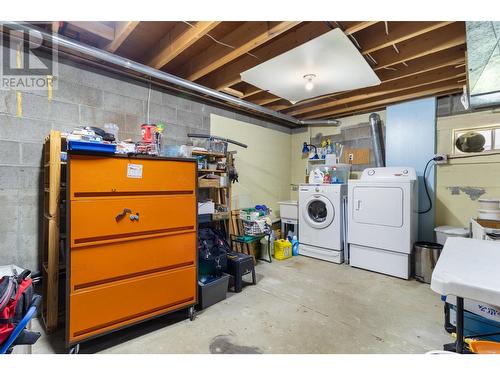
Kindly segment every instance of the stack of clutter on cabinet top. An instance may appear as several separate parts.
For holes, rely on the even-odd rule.
[[[108,123],[104,125],[104,129],[93,126],[85,126],[77,127],[72,131],[64,136],[68,139],[68,150],[115,154],[143,154],[156,156],[160,155],[163,145],[163,136],[165,125],[160,123],[156,124],[141,124],[141,131],[142,136],[140,142],[134,142],[130,139],[119,140],[119,127],[115,124]]]

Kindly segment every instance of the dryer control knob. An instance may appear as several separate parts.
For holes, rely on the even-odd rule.
[[[404,175],[408,174],[408,170],[404,169],[406,170],[403,170],[403,174],[406,174]]]
[[[368,171],[368,175],[371,176],[373,176],[375,174],[375,170],[372,169]]]

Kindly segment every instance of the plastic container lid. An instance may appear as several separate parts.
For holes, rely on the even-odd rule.
[[[469,231],[467,228],[450,226],[439,226],[434,229],[435,232],[438,232],[443,233],[449,235],[459,236],[463,236],[465,237],[469,235]]]
[[[500,214],[500,209],[496,210],[483,209],[479,209],[478,212],[481,213],[499,214]]]
[[[478,200],[479,202],[492,203],[499,203],[500,205],[500,198],[479,198]]]

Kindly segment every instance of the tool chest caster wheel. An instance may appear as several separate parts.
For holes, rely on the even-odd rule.
[[[190,321],[194,321],[196,317],[196,312],[194,306],[193,306],[189,308],[188,313]]]
[[[80,348],[80,344],[78,344],[69,348],[68,354],[79,354]]]

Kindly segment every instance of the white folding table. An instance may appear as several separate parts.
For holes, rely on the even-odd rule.
[[[456,329],[457,333],[456,352],[463,353],[464,347],[464,311],[463,304],[464,298],[471,299],[500,307],[500,243],[495,241],[489,241],[455,237],[451,237],[447,239],[432,275],[431,286],[432,290],[442,295],[451,295],[456,297]]]

